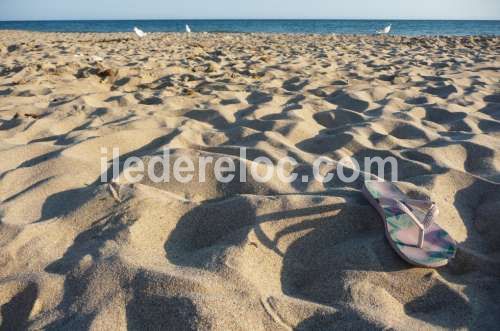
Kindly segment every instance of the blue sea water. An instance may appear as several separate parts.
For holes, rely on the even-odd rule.
[[[405,35],[500,35],[500,21],[461,21],[417,20],[117,20],[101,21],[84,20],[80,21],[0,21],[0,29],[14,29],[53,32],[122,32],[131,31],[135,25],[148,32],[183,32],[186,24],[190,24],[194,32],[254,32],[279,33],[358,34],[371,34],[387,25],[392,24],[392,34]]]

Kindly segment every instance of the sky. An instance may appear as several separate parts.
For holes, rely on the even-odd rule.
[[[243,18],[268,19],[274,18],[281,19],[289,18],[310,19],[463,19],[487,19],[500,20],[500,0],[420,0],[416,1],[408,0],[245,0],[143,0],[0,0],[0,20],[10,20],[99,19],[239,19]]]

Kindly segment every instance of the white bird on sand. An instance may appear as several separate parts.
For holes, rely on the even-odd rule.
[[[391,24],[387,26],[382,30],[377,31],[377,34],[389,34],[391,30],[392,24]]]
[[[190,26],[186,24],[185,29],[186,27],[186,32],[189,33],[191,33],[192,32]]]
[[[142,38],[146,36],[146,33],[140,29],[136,27],[134,27],[134,31],[139,38]]]

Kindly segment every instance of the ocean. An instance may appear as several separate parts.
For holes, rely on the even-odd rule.
[[[131,31],[133,27],[137,26],[148,32],[182,32],[185,28],[185,24],[189,24],[194,32],[226,32],[230,33],[253,32],[278,33],[357,34],[371,34],[387,25],[392,24],[392,34],[413,36],[424,35],[500,35],[500,21],[471,21],[427,20],[111,20],[103,21],[82,20],[78,21],[0,21],[0,29],[12,29],[53,32],[122,32]]]

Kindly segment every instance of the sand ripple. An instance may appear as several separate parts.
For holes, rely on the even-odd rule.
[[[472,37],[413,38],[387,37],[252,35],[205,35],[153,34],[141,41],[128,34],[45,34],[5,31],[0,36],[0,329],[155,329],[276,330],[462,328],[495,329],[500,321],[500,256],[500,59],[498,38]],[[402,188],[413,195],[436,200],[442,213],[438,221],[461,244],[458,256],[449,266],[438,270],[413,268],[398,258],[385,240],[382,222],[360,194],[361,181],[346,185],[337,180],[329,184],[295,182],[287,185],[275,178],[267,183],[217,183],[209,166],[206,183],[154,183],[145,179],[141,184],[116,186],[113,196],[108,185],[100,183],[100,147],[119,147],[123,157],[135,156],[148,161],[165,147],[175,150],[174,157],[229,156],[248,168],[259,155],[275,160],[291,155],[301,163],[295,169],[300,175],[310,174],[315,157],[396,157]],[[238,147],[248,147],[247,159],[239,159]]]

